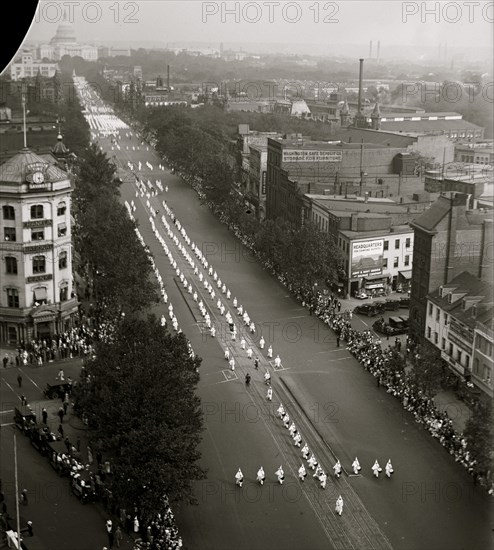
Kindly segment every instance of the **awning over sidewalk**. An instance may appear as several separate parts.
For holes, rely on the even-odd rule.
[[[412,276],[412,270],[407,270],[409,271],[399,271],[399,275],[405,279],[408,280],[410,280]]]
[[[367,281],[376,281],[385,279],[385,276],[381,274],[377,275],[369,275],[362,277]]]

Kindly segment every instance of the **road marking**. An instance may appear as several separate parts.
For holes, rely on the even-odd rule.
[[[11,391],[17,395],[18,395],[17,393],[11,385],[4,379],[2,379],[2,380],[8,387]]]
[[[32,383],[41,391],[43,391],[41,387],[26,373],[21,369],[19,369],[31,382]]]
[[[5,411],[0,411],[0,414],[5,414],[12,413],[15,411],[13,410],[7,410]]]
[[[225,382],[226,382],[238,379],[238,377],[234,371],[228,370],[222,370],[222,372],[225,377]]]

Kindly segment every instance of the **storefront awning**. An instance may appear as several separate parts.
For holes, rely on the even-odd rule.
[[[44,300],[47,300],[47,292],[46,288],[42,287],[43,288],[35,288],[34,291],[34,295],[35,301],[40,302]]]
[[[373,281],[382,280],[385,278],[384,275],[380,274],[381,275],[369,275],[362,277],[367,281]]]
[[[403,277],[405,279],[410,280],[412,276],[412,270],[407,270],[409,271],[399,271],[399,275]]]

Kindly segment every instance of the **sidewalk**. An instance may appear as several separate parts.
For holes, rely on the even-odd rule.
[[[455,431],[461,433],[465,431],[466,424],[472,413],[469,407],[461,400],[460,400],[452,390],[440,390],[433,399],[436,406],[440,411],[446,411],[448,415],[452,420]]]

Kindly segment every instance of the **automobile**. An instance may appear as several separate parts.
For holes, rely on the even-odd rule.
[[[398,310],[400,307],[400,301],[398,300],[389,299],[384,302],[386,311],[387,310],[395,311]]]
[[[375,306],[375,304],[371,304],[368,303],[357,306],[354,310],[354,313],[359,314],[366,315],[370,317],[376,316],[380,313],[379,309],[380,308]]]
[[[399,333],[397,333],[388,323],[387,324],[383,318],[380,318],[374,322],[372,326],[373,330],[381,334],[392,336]]]
[[[395,332],[393,333],[396,334],[404,334],[408,332],[408,318],[406,324],[401,317],[389,317],[388,322],[389,326],[393,328]]]
[[[400,308],[409,308],[410,306],[410,298],[408,297],[402,297],[404,298],[400,298],[399,302],[400,304]]]
[[[407,328],[408,330],[409,326],[409,317],[407,316],[399,316],[399,317],[402,321],[406,329]]]
[[[72,383],[68,382],[60,382],[53,384],[47,383],[44,393],[45,396],[50,399],[62,398],[66,393],[71,393],[72,389]]]
[[[370,304],[371,305],[375,308],[378,313],[384,313],[384,312],[386,309],[386,302],[382,301],[375,301]]]
[[[369,296],[365,291],[361,290],[360,291],[356,291],[354,296],[355,296],[356,299],[360,299],[363,300],[369,298]]]
[[[21,431],[26,432],[33,426],[36,426],[36,414],[32,410],[32,409],[26,406],[20,406],[15,408],[14,417],[14,421],[16,425]]]

